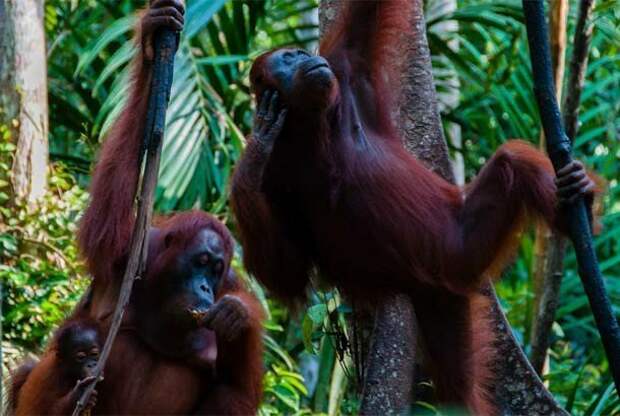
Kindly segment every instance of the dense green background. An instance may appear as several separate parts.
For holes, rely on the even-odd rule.
[[[54,327],[73,306],[88,283],[83,267],[77,257],[74,238],[76,222],[86,202],[90,168],[104,133],[121,108],[126,86],[127,65],[135,49],[130,40],[135,19],[133,12],[144,2],[128,0],[48,0],[46,4],[50,113],[50,191],[35,211],[0,209],[0,216],[8,228],[0,234],[0,277],[2,281],[3,366],[9,365],[25,351],[39,351]],[[186,28],[178,54],[156,203],[161,212],[197,207],[214,212],[230,225],[226,196],[229,174],[241,151],[253,117],[247,77],[252,58],[269,48],[292,43],[315,50],[318,31],[309,14],[316,6],[317,0],[244,1],[194,0],[187,3]],[[457,96],[457,104],[442,111],[443,121],[461,126],[463,148],[450,147],[452,155],[462,154],[467,178],[472,176],[501,143],[514,136],[538,142],[540,127],[533,96],[524,28],[519,2],[458,0],[458,12],[447,13],[430,5],[427,11],[429,36],[438,91]],[[350,413],[356,410],[354,370],[342,353],[346,348],[344,316],[349,312],[334,292],[313,291],[308,308],[293,316],[248,279],[270,312],[266,328],[266,355],[265,398],[261,414]],[[575,154],[607,180],[608,188],[604,200],[603,232],[595,242],[612,301],[620,306],[620,205],[618,177],[620,162],[620,4],[610,0],[597,2],[593,20],[595,27],[580,117],[581,126],[575,142]],[[586,299],[577,276],[574,254],[569,250],[558,312],[554,326],[548,387],[564,407],[574,414],[613,414],[620,409]],[[523,239],[518,257],[497,288],[517,337],[528,351],[532,309],[533,233]],[[13,150],[6,126],[0,126],[0,153],[10,154]],[[572,38],[577,6],[571,0],[568,37]],[[447,31],[439,24],[447,21],[458,22],[458,31]],[[6,198],[6,173],[0,175],[0,198]],[[430,404],[419,403],[419,412],[437,412]],[[455,87],[449,82],[456,77],[460,83]]]

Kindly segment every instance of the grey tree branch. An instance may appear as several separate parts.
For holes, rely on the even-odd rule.
[[[392,61],[401,66],[400,94],[395,123],[402,135],[404,147],[426,166],[450,182],[454,183],[454,175],[449,157],[439,110],[437,95],[434,82],[430,51],[427,38],[424,14],[424,2],[420,0],[413,0],[413,12],[411,18],[412,30],[408,33],[403,34],[399,42],[392,52]]]

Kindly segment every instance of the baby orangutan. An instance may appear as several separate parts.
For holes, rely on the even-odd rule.
[[[15,410],[15,415],[71,415],[85,388],[96,379],[93,373],[99,359],[101,344],[101,336],[97,325],[91,321],[81,319],[67,322],[61,328],[57,330],[48,349],[39,362],[30,371],[21,387],[14,387],[14,396],[12,406]],[[85,409],[88,411],[95,406],[97,394],[94,390]]]

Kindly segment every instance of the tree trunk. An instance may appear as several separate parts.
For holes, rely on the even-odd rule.
[[[381,306],[374,311],[356,311],[356,315],[374,316],[374,324],[370,341],[362,335],[370,322],[358,322],[362,329],[355,329],[358,333],[353,335],[364,345],[357,347],[364,351],[369,351],[367,356],[355,361],[358,366],[360,361],[368,363],[364,375],[361,414],[397,414],[410,407],[413,395],[417,326],[413,307],[410,299],[403,295],[394,295],[384,300]],[[421,39],[416,41],[417,36],[403,36],[401,44],[391,52],[399,63],[404,63],[401,82],[405,85],[400,96],[398,113],[394,115],[398,126],[404,126],[403,137],[407,137],[414,132],[419,135],[420,140],[406,140],[405,144],[410,149],[416,148],[431,162],[440,159],[440,152],[433,148],[433,140],[437,137],[443,139],[442,132],[432,129],[439,117],[438,108],[431,109],[421,104],[420,100],[427,100],[432,97],[432,103],[436,103],[430,68],[418,62],[422,61],[430,63],[430,56],[426,42],[424,21],[419,16],[413,24],[423,35]],[[338,0],[322,0],[320,10],[321,34],[336,18],[343,2]],[[413,52],[427,55],[421,59],[411,56]],[[404,50],[408,51],[406,61],[398,54]],[[412,116],[416,111],[420,112],[419,119]],[[445,143],[442,139],[440,150],[445,148]],[[416,42],[420,48],[416,50]]]
[[[13,143],[17,146],[12,159],[11,185],[13,201],[21,199],[31,202],[45,194],[48,151],[48,116],[46,52],[44,26],[44,0],[0,0],[0,123],[9,127]]]
[[[438,109],[423,13],[423,1],[414,0],[416,5],[412,17],[412,31],[404,34],[392,52],[393,60],[401,69],[399,104],[394,118],[404,140],[405,147],[436,172],[450,181],[454,179],[449,161]],[[410,407],[413,394],[415,356],[417,341],[417,325],[414,309],[410,299],[403,295],[394,295],[384,300],[374,313],[375,318],[367,361],[367,369],[364,382],[361,412],[365,414],[397,414]],[[320,20],[322,32],[337,16],[342,2],[338,0],[323,0],[321,4]]]
[[[449,181],[454,183],[454,176],[449,158],[439,111],[437,96],[434,85],[430,52],[426,34],[426,26],[424,16],[424,2],[420,0],[412,0],[414,4],[412,18],[412,31],[403,35],[399,45],[393,51],[393,62],[402,62],[401,92],[398,111],[396,118],[396,124],[402,135],[405,147],[428,167]]]
[[[560,408],[558,404],[537,375],[514,337],[512,330],[502,310],[492,285],[489,283],[480,290],[480,294],[485,298],[486,302],[478,305],[488,310],[488,319],[493,335],[493,345],[496,352],[495,359],[490,364],[490,369],[494,377],[493,382],[489,383],[495,407],[500,415],[517,415],[548,416],[557,415],[568,416],[567,412]]]
[[[456,68],[448,66],[444,69],[434,69],[434,74],[442,77],[444,84],[447,88],[442,92],[438,90],[438,104],[440,113],[448,112],[458,106],[460,97],[460,82]],[[427,0],[426,20],[430,20],[438,16],[444,16],[457,11],[457,0]],[[463,144],[462,141],[461,126],[456,123],[444,120],[444,124],[446,135],[446,141],[450,143],[455,149],[462,149]],[[465,168],[464,159],[462,151],[455,151],[452,156],[451,163],[454,176],[454,182],[461,187],[465,182]],[[439,36],[444,36],[458,33],[459,25],[456,20],[445,20],[435,24],[431,30]],[[451,38],[446,45],[453,51],[458,53],[459,49],[459,40],[456,36]]]

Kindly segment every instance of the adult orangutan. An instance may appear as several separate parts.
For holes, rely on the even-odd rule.
[[[234,243],[226,227],[206,212],[190,211],[157,220],[149,235],[149,250],[146,273],[136,284],[120,330],[105,368],[105,379],[97,385],[98,397],[93,414],[255,414],[261,397],[262,370],[261,308],[256,298],[246,291],[233,274],[230,264]],[[109,327],[126,263],[135,218],[134,201],[140,170],[140,152],[150,89],[153,33],[161,28],[182,30],[184,8],[181,0],[154,0],[142,18],[131,92],[125,109],[107,137],[94,173],[91,188],[91,200],[80,225],[79,244],[93,278],[89,295],[75,313],[73,319],[84,317],[96,320],[105,335]],[[39,400],[50,393],[36,386],[17,391],[17,403]],[[36,372],[35,367],[24,383]]]
[[[529,218],[538,217],[554,227],[562,227],[557,202],[569,202],[581,193],[591,198],[594,186],[578,161],[560,171],[556,183],[552,167],[546,156],[523,141],[511,141],[501,146],[475,179],[462,190],[427,169],[406,151],[391,121],[395,68],[387,52],[402,32],[409,30],[412,1],[352,1],[324,38],[318,57],[297,49],[279,49],[257,57],[249,77],[258,102],[255,131],[236,170],[232,185],[232,204],[240,232],[246,267],[276,295],[290,303],[304,298],[311,271],[316,268],[321,276],[357,302],[376,301],[389,292],[406,292],[412,297],[441,401],[466,406],[477,415],[495,412],[486,390],[493,379],[486,366],[494,354],[484,330],[472,331],[474,294],[483,280],[497,275],[508,260],[520,232]]]

